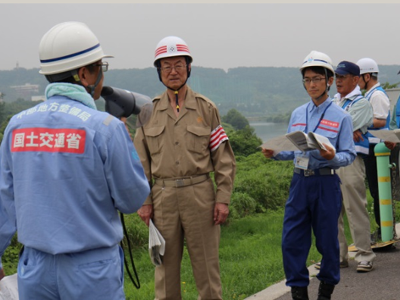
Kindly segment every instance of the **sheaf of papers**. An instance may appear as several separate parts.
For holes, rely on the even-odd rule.
[[[335,147],[330,143],[329,139],[321,135],[311,132],[307,134],[300,131],[295,131],[282,136],[277,137],[269,140],[262,144],[261,147],[267,149],[273,150],[275,155],[282,151],[306,151],[314,149],[322,149],[326,150],[323,144],[327,144],[336,151]]]
[[[19,298],[18,290],[17,273],[14,274],[9,276],[4,277],[0,282],[0,300],[18,300]]]
[[[315,146],[315,148],[320,149],[327,150],[324,144],[328,145],[331,148],[336,152],[336,148],[333,146],[328,138],[319,134],[313,132],[309,132],[308,135],[311,141],[311,145]]]
[[[149,253],[152,263],[156,266],[162,265],[162,256],[164,255],[165,251],[165,241],[164,239],[153,223],[151,219],[149,225]]]
[[[275,155],[278,153],[282,151],[295,151],[299,149],[284,135],[285,136],[280,136],[269,140],[262,144],[261,147],[267,149],[273,150]]]
[[[375,130],[367,131],[376,137],[384,141],[387,141],[395,143],[400,143],[400,130],[398,129],[394,129],[396,130]]]

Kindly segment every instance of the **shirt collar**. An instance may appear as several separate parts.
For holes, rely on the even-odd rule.
[[[345,97],[341,97],[340,93],[335,94],[334,98],[337,99],[338,99],[339,102],[347,99],[352,100],[354,100],[355,97],[361,95],[361,91],[359,86],[357,85],[355,89],[347,95]],[[352,98],[354,99],[351,99]]]
[[[328,95],[328,98],[322,103],[318,106],[314,105],[316,104],[311,100],[310,100],[309,111],[310,113],[315,109],[319,108],[324,109],[332,102],[332,100]]]
[[[371,87],[366,93],[368,93],[374,89],[380,86],[380,85],[379,81],[378,83]]]

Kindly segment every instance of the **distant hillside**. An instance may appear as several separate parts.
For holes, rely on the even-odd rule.
[[[227,73],[222,69],[206,68],[194,66],[188,84],[196,91],[203,94],[215,102],[220,109],[221,115],[225,115],[230,108],[237,108],[245,117],[260,116],[268,116],[288,113],[301,104],[308,101],[308,97],[302,85],[300,73],[297,68],[254,67],[250,68],[244,67],[229,69]],[[105,77],[105,85],[108,85],[133,91],[153,97],[163,92],[165,88],[159,81],[155,68],[148,68],[144,69],[123,69],[109,70]],[[9,102],[22,98],[29,101],[30,98],[17,93],[11,86],[30,84],[39,85],[39,90],[32,95],[43,95],[47,82],[43,75],[39,74],[37,69],[29,69],[20,68],[9,71],[0,71],[0,92],[5,94],[4,101]],[[397,76],[400,66],[392,65],[388,66],[380,66],[380,82],[393,84],[400,81],[400,76]],[[329,95],[333,96],[337,92],[334,85]]]

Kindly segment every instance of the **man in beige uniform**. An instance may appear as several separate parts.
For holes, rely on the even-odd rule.
[[[154,65],[157,67],[159,79],[168,88],[163,94],[153,100],[153,110],[150,119],[142,128],[138,129],[134,141],[152,189],[150,195],[138,213],[147,226],[151,218],[166,241],[166,248],[162,265],[155,268],[155,300],[181,300],[180,269],[185,237],[199,296],[198,299],[222,299],[222,292],[219,267],[219,256],[220,224],[226,221],[229,211],[228,206],[232,191],[236,165],[234,155],[221,123],[219,113],[214,103],[193,91],[185,84],[190,75],[192,58],[186,43],[178,37],[170,36],[161,40],[156,48]],[[209,172],[214,172],[216,191],[213,182],[209,176]]]

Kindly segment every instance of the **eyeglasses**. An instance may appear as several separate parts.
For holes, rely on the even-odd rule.
[[[170,66],[162,67],[160,68],[162,72],[167,73],[165,74],[169,74],[174,68],[175,70],[175,71],[179,73],[183,71],[186,67],[188,65],[179,64],[172,67]]]
[[[108,70],[108,66],[109,66],[108,62],[103,62],[99,63],[92,64],[95,66],[101,66],[102,70],[102,72],[107,72]]]
[[[315,77],[311,78],[305,78],[302,80],[304,84],[310,84],[312,82],[316,84],[320,83],[323,79],[324,80],[326,79],[323,77]]]

